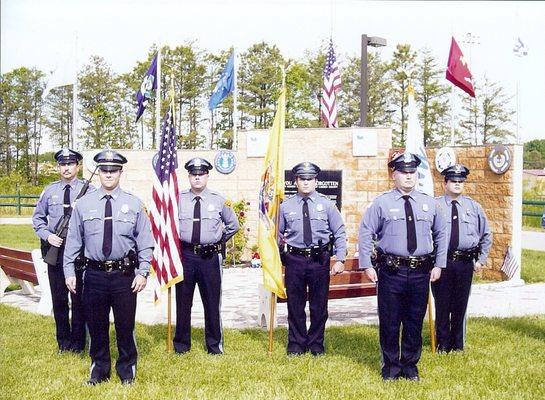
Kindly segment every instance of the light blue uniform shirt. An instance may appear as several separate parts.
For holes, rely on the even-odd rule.
[[[334,239],[334,250],[337,261],[344,261],[346,257],[347,242],[345,226],[340,213],[333,202],[326,196],[315,191],[308,196],[309,199],[308,204],[312,235],[312,246],[318,246],[321,239],[322,246],[329,243],[329,235],[333,233]],[[288,245],[298,248],[306,248],[303,235],[303,197],[298,193],[283,201],[280,206],[279,231]]]
[[[481,264],[485,264],[492,244],[492,236],[486,215],[479,203],[467,196],[461,195],[456,199],[458,201],[459,233],[459,241],[458,250],[467,250],[479,245],[481,246],[481,251],[479,255],[478,260]],[[437,197],[437,200],[446,208],[447,230],[447,243],[450,243],[451,226],[452,218],[452,199],[447,195]]]
[[[44,189],[37,203],[32,219],[34,229],[36,233],[42,240],[47,241],[48,236],[55,233],[55,229],[64,214],[64,189],[67,183],[61,180],[52,183]],[[69,183],[70,191],[70,203],[73,203],[84,185],[85,181],[75,178]],[[86,192],[89,193],[96,190],[91,184]]]
[[[226,199],[218,193],[207,188],[205,188],[200,195],[201,213],[201,221],[200,244],[214,244],[219,242],[225,233],[225,240],[229,240],[239,229],[239,225],[238,220],[231,206],[227,204]],[[193,228],[193,220],[196,195],[191,190],[187,189],[180,192],[179,197],[179,228],[180,239],[184,242],[191,243]]]
[[[154,243],[152,235],[150,222],[141,202],[136,196],[119,188],[119,186],[111,193],[112,215],[112,250],[109,256],[105,257],[102,250],[103,243],[106,194],[102,187],[92,193],[88,193],[76,202],[70,222],[64,257],[64,273],[66,278],[75,276],[74,267],[74,262],[83,244],[85,244],[85,257],[97,261],[117,260],[123,258],[132,250],[137,251],[138,255],[138,267],[136,273],[144,273],[149,271]]]
[[[359,267],[363,269],[371,267],[371,255],[373,248],[373,241],[376,240],[377,246],[386,253],[406,257],[411,255],[407,249],[407,235],[405,211],[405,201],[402,197],[403,195],[398,189],[393,189],[377,197],[366,211],[360,223],[358,243],[359,243]],[[436,256],[435,265],[442,268],[446,268],[447,248],[446,220],[444,207],[434,198],[418,191],[414,190],[409,194],[416,225],[417,248],[412,256],[421,256],[431,254],[436,248]]]

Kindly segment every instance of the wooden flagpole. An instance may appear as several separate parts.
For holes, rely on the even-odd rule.
[[[171,353],[173,349],[172,336],[172,325],[171,314],[172,306],[171,291],[171,287],[169,287],[168,289],[167,316],[167,339],[166,348],[167,352]]]
[[[434,323],[433,313],[433,309],[432,302],[433,304],[432,292],[430,287],[428,299],[428,315],[430,334],[431,350],[432,354],[436,352],[436,335]],[[431,286],[431,282],[430,285]]]
[[[271,292],[270,306],[269,321],[269,338],[268,355],[272,357],[273,347],[273,338],[274,324],[276,304],[276,294],[273,292]],[[277,210],[277,214],[275,217],[276,240],[278,243],[278,238],[279,234],[278,227],[280,215],[279,208],[280,200],[277,196],[275,199],[276,205],[275,209]]]

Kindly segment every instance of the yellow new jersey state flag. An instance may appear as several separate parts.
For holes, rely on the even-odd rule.
[[[277,225],[280,202],[284,196],[283,136],[285,124],[286,87],[283,87],[277,103],[277,109],[272,129],[270,133],[267,152],[265,157],[262,178],[262,182],[259,199],[258,246],[262,264],[264,287],[282,298],[287,297],[282,274],[282,268],[277,241]]]

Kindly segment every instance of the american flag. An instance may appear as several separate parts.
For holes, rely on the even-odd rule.
[[[321,96],[321,116],[327,128],[334,128],[338,127],[336,93],[341,86],[342,83],[339,69],[334,52],[332,40],[331,39],[323,75],[324,79]]]
[[[520,267],[518,262],[516,258],[513,254],[511,246],[508,246],[505,256],[503,264],[501,270],[508,278],[510,280],[515,276]]]
[[[181,251],[179,233],[179,212],[178,203],[179,193],[176,170],[178,166],[174,117],[174,108],[172,100],[162,126],[161,141],[154,169],[153,182],[153,200],[151,210],[151,224],[154,241],[154,250],[151,264],[155,273],[156,280],[154,297],[157,303],[162,289],[170,287],[183,279],[183,270],[181,258]]]

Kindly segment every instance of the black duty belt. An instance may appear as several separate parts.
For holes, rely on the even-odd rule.
[[[314,246],[306,248],[300,248],[294,247],[288,244],[287,247],[287,252],[291,254],[304,256],[307,257],[315,257],[321,255],[321,253],[327,250],[329,250],[329,244],[328,244],[321,246]]]
[[[379,252],[377,255],[377,260],[379,264],[385,264],[387,267],[392,268],[407,267],[412,269],[419,268],[429,268],[433,265],[434,258],[433,254],[430,254],[422,256],[407,256],[409,257],[395,255]]]
[[[457,250],[449,251],[447,256],[449,261],[472,261],[478,258],[480,251],[479,245],[475,247],[470,249],[464,250]]]
[[[191,251],[193,254],[204,256],[222,252],[222,244],[221,242],[213,244],[193,244],[185,242],[181,242],[182,249]]]
[[[84,264],[85,268],[90,268],[96,270],[107,272],[122,271],[126,273],[134,271],[137,261],[131,256],[129,255],[121,259],[116,260],[98,261],[86,258]]]

